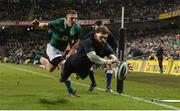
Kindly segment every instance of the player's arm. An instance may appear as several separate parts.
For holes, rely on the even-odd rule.
[[[76,41],[72,47],[71,50],[76,50],[78,48],[80,41],[80,39],[76,40]]]
[[[43,29],[48,29],[48,23],[39,23],[39,27]]]
[[[75,35],[76,40],[75,41],[72,47],[71,48],[72,51],[74,51],[78,48],[80,41],[81,34],[80,36],[81,28],[81,26],[79,25],[77,25],[77,31]]]
[[[78,29],[76,35],[75,33],[75,38],[77,38],[74,42],[72,46],[70,47],[70,51],[69,52],[66,56],[66,58],[67,58],[74,53],[75,53],[75,52],[77,49],[80,43],[80,35],[81,27],[82,26],[78,25]]]
[[[113,59],[118,59],[114,54],[110,54],[108,58]]]
[[[32,21],[32,25],[36,27],[42,28],[43,29],[47,29],[48,27],[48,23],[41,23],[36,19]]]
[[[72,46],[68,45],[67,47],[68,51],[67,49],[68,52],[66,56],[66,58],[68,58],[73,54],[74,54],[78,47],[80,42],[80,39],[78,39]]]
[[[93,63],[104,64],[109,64],[114,63],[118,60],[115,59],[112,59],[108,60],[101,57],[95,54],[97,53],[94,51],[90,51],[92,52],[87,53],[87,55],[90,61],[95,62]]]
[[[80,39],[76,40],[75,42],[71,47],[71,49],[69,53],[71,56],[72,52],[73,54],[74,52],[78,47],[80,42]]]

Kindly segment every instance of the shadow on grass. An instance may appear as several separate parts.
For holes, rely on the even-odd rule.
[[[52,100],[44,99],[40,98],[39,101],[39,103],[49,105],[55,105],[60,104],[64,104],[68,102],[68,100],[63,98],[60,98],[56,100]]]

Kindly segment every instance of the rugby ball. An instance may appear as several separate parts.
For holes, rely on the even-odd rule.
[[[122,62],[120,62],[116,68],[115,75],[115,77],[119,80],[123,80],[127,77],[128,69],[128,64],[124,61]]]

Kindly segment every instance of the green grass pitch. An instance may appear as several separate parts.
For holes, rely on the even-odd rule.
[[[79,79],[77,81],[72,74],[71,78],[73,82],[73,87],[77,90],[81,97],[77,98],[73,97],[69,97],[66,88],[64,84],[58,82],[58,72],[57,70],[52,73],[49,73],[43,69],[36,66],[28,65],[24,65],[6,64],[0,63],[0,110],[35,110],[66,110],[64,109],[73,110],[73,109],[80,110],[116,110],[175,110],[180,109],[180,103],[159,103],[151,102],[151,100],[156,99],[167,99],[180,100],[180,76],[174,76],[158,74],[128,73],[128,76],[124,82],[124,93],[121,95],[114,93],[108,93],[104,91],[106,84],[106,80],[105,75],[103,70],[95,70],[95,75],[98,86],[92,93],[87,90],[90,83],[89,77],[84,80]],[[115,78],[113,78],[111,86],[115,93],[116,91],[116,82]]]

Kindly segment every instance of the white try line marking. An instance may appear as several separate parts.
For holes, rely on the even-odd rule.
[[[156,99],[152,101],[158,102],[162,102],[173,103],[180,103],[180,100],[162,100]]]
[[[112,93],[123,96],[129,98],[140,101],[148,103],[153,104],[167,108],[175,110],[180,110],[180,108],[178,107],[173,106],[165,104],[155,102],[148,100],[142,98],[129,95],[125,94],[120,94],[116,92],[112,92]],[[0,64],[1,66],[8,67],[12,69],[14,69],[22,71],[31,73],[46,77],[56,79],[58,78],[53,76],[42,74],[44,73],[41,73],[29,70],[21,68],[10,66]],[[89,85],[81,83],[80,83],[73,81],[71,81],[75,84],[77,84],[82,86],[89,87]],[[97,87],[95,88],[98,90],[105,91],[105,89]]]

